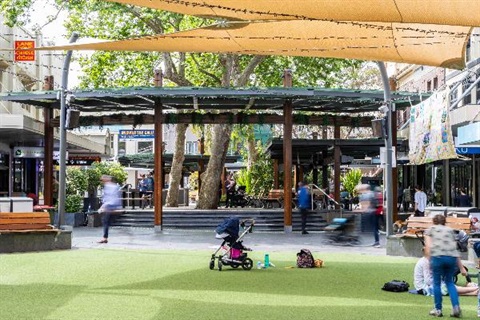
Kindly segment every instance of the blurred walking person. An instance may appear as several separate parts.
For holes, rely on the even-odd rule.
[[[103,232],[103,239],[97,243],[108,243],[109,231],[111,220],[111,215],[115,213],[119,209],[121,204],[120,199],[119,189],[118,185],[114,183],[112,177],[104,174],[101,178],[103,184],[103,188],[102,205],[98,211],[102,214]]]

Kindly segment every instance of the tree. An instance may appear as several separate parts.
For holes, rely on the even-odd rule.
[[[293,86],[318,86],[331,87],[338,86],[347,79],[349,75],[339,72],[342,68],[358,66],[360,62],[352,60],[326,59],[298,57],[256,56],[203,53],[199,54],[136,52],[96,52],[90,57],[83,57],[80,61],[83,68],[88,71],[82,79],[81,88],[95,88],[109,86],[150,85],[154,67],[162,66],[167,85],[241,87],[249,85],[260,86],[281,86],[283,70],[289,68],[297,75],[293,80]],[[209,20],[167,12],[101,1],[77,0],[54,0],[58,10],[67,10],[69,14],[66,25],[69,32],[78,31],[82,36],[109,39],[121,39],[179,31],[209,24]],[[202,188],[196,208],[216,208],[218,201],[218,189],[232,130],[232,125],[220,124],[210,126],[211,136],[210,160],[202,179]],[[28,20],[32,0],[18,0],[15,6],[10,5],[10,0],[1,0],[0,9],[8,14],[9,23],[21,23]],[[247,135],[247,144],[252,160],[257,155],[251,135]],[[174,162],[173,166],[182,165]],[[178,168],[171,169],[178,173]]]

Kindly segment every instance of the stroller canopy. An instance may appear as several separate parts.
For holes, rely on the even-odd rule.
[[[219,225],[217,227],[215,230],[216,233],[220,235],[226,233],[231,237],[235,237],[234,238],[238,237],[239,229],[239,218],[234,216],[226,219]]]

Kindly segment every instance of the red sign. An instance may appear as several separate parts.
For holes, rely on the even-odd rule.
[[[20,61],[35,61],[35,50],[31,50],[35,48],[35,41],[33,40],[21,40],[19,41],[15,41],[15,55],[14,60],[15,62]]]

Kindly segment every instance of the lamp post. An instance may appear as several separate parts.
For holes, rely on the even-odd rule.
[[[388,237],[393,234],[393,188],[392,165],[393,160],[392,157],[393,153],[392,142],[392,109],[390,85],[386,69],[383,62],[378,61],[377,64],[380,70],[384,89],[384,106],[380,109],[383,109],[387,123],[387,133],[385,139],[386,158],[385,171],[386,200],[386,233]]]
[[[60,103],[61,107],[60,118],[60,132],[59,165],[59,174],[58,209],[58,214],[59,216],[58,225],[61,229],[65,221],[65,209],[66,175],[66,116],[67,112],[66,107],[66,94],[68,83],[69,68],[72,54],[72,50],[68,50],[64,61],[64,65],[62,73],[62,82],[60,90]],[[75,32],[73,32],[69,42],[73,43],[77,41],[79,34]]]

